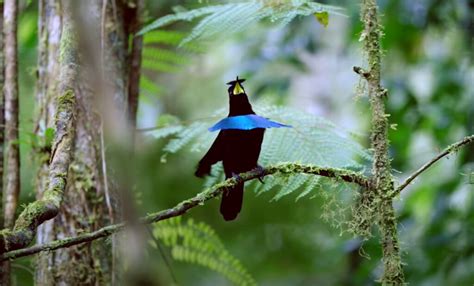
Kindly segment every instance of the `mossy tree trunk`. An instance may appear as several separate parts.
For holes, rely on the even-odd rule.
[[[42,224],[38,230],[37,243],[41,244],[65,237],[73,237],[83,232],[92,231],[111,223],[114,215],[109,201],[114,202],[114,191],[108,192],[105,173],[101,140],[102,132],[102,114],[99,108],[104,89],[113,95],[114,101],[125,117],[126,109],[128,82],[127,57],[128,51],[127,28],[124,23],[126,5],[125,1],[115,1],[89,0],[85,1],[59,0],[39,0],[39,36],[38,79],[36,99],[38,104],[36,134],[41,137],[45,135],[54,125],[57,94],[60,90],[62,69],[61,60],[71,47],[71,42],[77,42],[79,54],[75,72],[77,79],[73,88],[77,104],[73,159],[69,169],[66,190],[60,212],[55,218]],[[99,240],[94,242],[63,249],[54,252],[38,254],[35,281],[37,285],[110,285],[114,275],[111,243],[104,240]],[[42,146],[35,151],[40,164],[36,184],[38,200],[42,197],[42,191],[46,189],[49,159],[51,150],[51,146]],[[73,34],[67,32],[67,25],[74,25]],[[91,52],[91,43],[100,51],[95,54]],[[107,79],[98,80],[102,75],[106,75]],[[81,14],[76,11],[87,11]],[[95,32],[90,32],[92,27]],[[100,59],[97,63],[97,55]]]

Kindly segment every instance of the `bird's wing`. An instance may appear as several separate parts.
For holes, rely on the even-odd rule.
[[[203,177],[210,174],[211,166],[216,163],[222,160],[224,151],[225,141],[225,135],[221,130],[210,148],[204,156],[199,162],[195,175],[198,177]]]
[[[249,114],[247,115],[231,116],[221,120],[209,129],[209,131],[224,130],[228,129],[249,130],[257,128],[271,128],[292,127],[288,125],[282,124],[254,114]]]

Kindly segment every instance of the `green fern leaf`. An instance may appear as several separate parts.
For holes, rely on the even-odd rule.
[[[181,69],[181,67],[176,65],[164,62],[157,61],[151,60],[147,58],[143,58],[142,61],[142,68],[153,71],[158,72],[172,73],[177,72]]]
[[[181,131],[182,131],[184,127],[182,126],[168,126],[166,127],[160,128],[156,130],[150,131],[148,134],[152,136],[157,139],[160,139],[165,138],[172,135],[177,134]]]
[[[146,92],[151,95],[156,95],[161,93],[162,91],[162,87],[153,82],[150,78],[145,75],[141,75],[140,78],[140,88],[141,90]]]
[[[209,226],[201,222],[196,224],[191,218],[184,223],[180,217],[167,220],[161,221],[154,226],[153,233],[156,238],[162,241],[164,245],[170,248],[173,259],[199,265],[208,268],[221,274],[234,283],[238,285],[256,285],[255,281],[239,260],[238,260],[229,253],[214,230]]]
[[[160,48],[147,48],[143,50],[143,58],[147,60],[154,61],[163,62],[175,65],[183,65],[190,62],[190,61],[189,57],[171,50],[164,49]]]
[[[192,10],[190,11],[180,12],[170,15],[165,16],[156,20],[142,28],[136,35],[142,35],[150,31],[178,21],[191,21],[196,18],[212,13],[219,10],[223,6],[227,5],[219,5],[217,6],[209,6]]]
[[[145,35],[144,34],[143,42],[145,45],[156,44],[163,44],[172,46],[176,46],[185,38],[186,34],[186,33],[181,32],[177,31],[161,30],[156,30],[150,32]]]
[[[221,5],[208,6],[165,16],[156,20],[142,29],[138,34],[144,34],[168,24],[178,21],[190,21],[200,17],[204,17],[192,30],[189,36],[183,39],[180,45],[186,44],[198,38],[207,39],[219,35],[227,35],[238,32],[243,31],[253,24],[265,19],[275,22],[280,22],[281,26],[287,25],[298,16],[308,16],[316,13],[320,14],[325,13],[329,14],[342,15],[343,8],[317,3],[310,0],[276,1],[265,1],[251,0]]]

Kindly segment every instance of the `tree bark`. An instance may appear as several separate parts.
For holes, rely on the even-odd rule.
[[[53,100],[61,89],[63,68],[61,64],[61,59],[69,47],[68,42],[77,41],[79,45],[80,59],[76,67],[77,79],[72,87],[76,96],[77,105],[73,160],[69,169],[66,190],[59,214],[52,220],[44,223],[38,230],[37,243],[40,244],[60,238],[75,236],[82,232],[91,232],[108,224],[112,221],[105,197],[105,180],[102,165],[101,122],[99,98],[104,90],[110,90],[115,100],[126,109],[127,91],[126,66],[127,44],[122,19],[122,3],[98,0],[77,1],[67,0],[40,0],[39,20],[40,50],[39,48],[37,100],[39,107],[36,131],[39,135],[44,134],[46,128],[53,126],[54,120],[53,114],[58,104]],[[111,284],[112,274],[111,244],[102,240],[59,250],[53,253],[41,253],[38,257],[35,279],[36,285],[104,285]],[[41,165],[38,173],[37,194],[40,199],[46,183],[44,173],[48,169],[50,150],[46,148],[37,152]],[[74,35],[65,34],[65,26],[76,24]],[[107,87],[102,89],[100,79],[102,75],[108,75]],[[99,54],[107,64],[102,72],[97,67],[102,61],[97,59]],[[77,14],[78,10],[86,13]]]
[[[20,187],[19,166],[20,168],[18,138],[18,80],[17,75],[18,71],[17,60],[17,0],[5,0],[4,5],[4,23],[5,45],[5,85],[4,89],[5,95],[5,112],[6,152],[7,167],[6,171],[5,206],[5,214],[4,218],[6,227],[13,227],[15,219],[15,213],[18,202],[18,198]]]
[[[4,213],[3,224],[5,228],[12,228],[15,221],[15,214],[17,206],[20,189],[20,158],[18,140],[18,77],[17,42],[17,24],[18,6],[16,0],[5,0],[3,10],[3,25],[2,30],[5,36],[4,54],[6,59],[5,66],[5,83],[4,87],[5,107],[5,120],[6,158],[7,162],[6,175],[6,184],[3,199]],[[2,264],[2,285],[11,285],[10,268],[9,261]],[[3,153],[2,155],[2,178],[3,176]]]
[[[5,127],[4,112],[4,68],[5,70],[4,61],[4,41],[3,24],[4,18],[3,13],[4,9],[4,5],[3,0],[0,4],[0,226],[2,229],[5,228],[4,219],[4,212],[3,197],[4,189],[3,185],[4,165],[4,138]],[[9,262],[3,262],[0,266],[0,285],[8,285],[10,280],[9,269]]]

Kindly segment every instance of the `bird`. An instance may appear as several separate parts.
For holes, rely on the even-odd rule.
[[[256,115],[249,101],[248,97],[242,84],[246,79],[239,79],[238,75],[235,80],[228,82],[229,108],[228,116],[218,122],[207,130],[212,131],[219,131],[218,135],[208,151],[199,162],[195,174],[198,177],[203,177],[210,174],[212,165],[222,161],[226,179],[234,177],[239,178],[238,174],[256,169],[257,168],[263,168],[257,164],[260,153],[266,127],[267,128],[292,127],[291,126],[272,121],[266,118]],[[220,212],[226,222],[236,219],[242,208],[244,187],[244,182],[238,180],[237,184],[231,188],[227,189],[223,192],[220,207]]]

